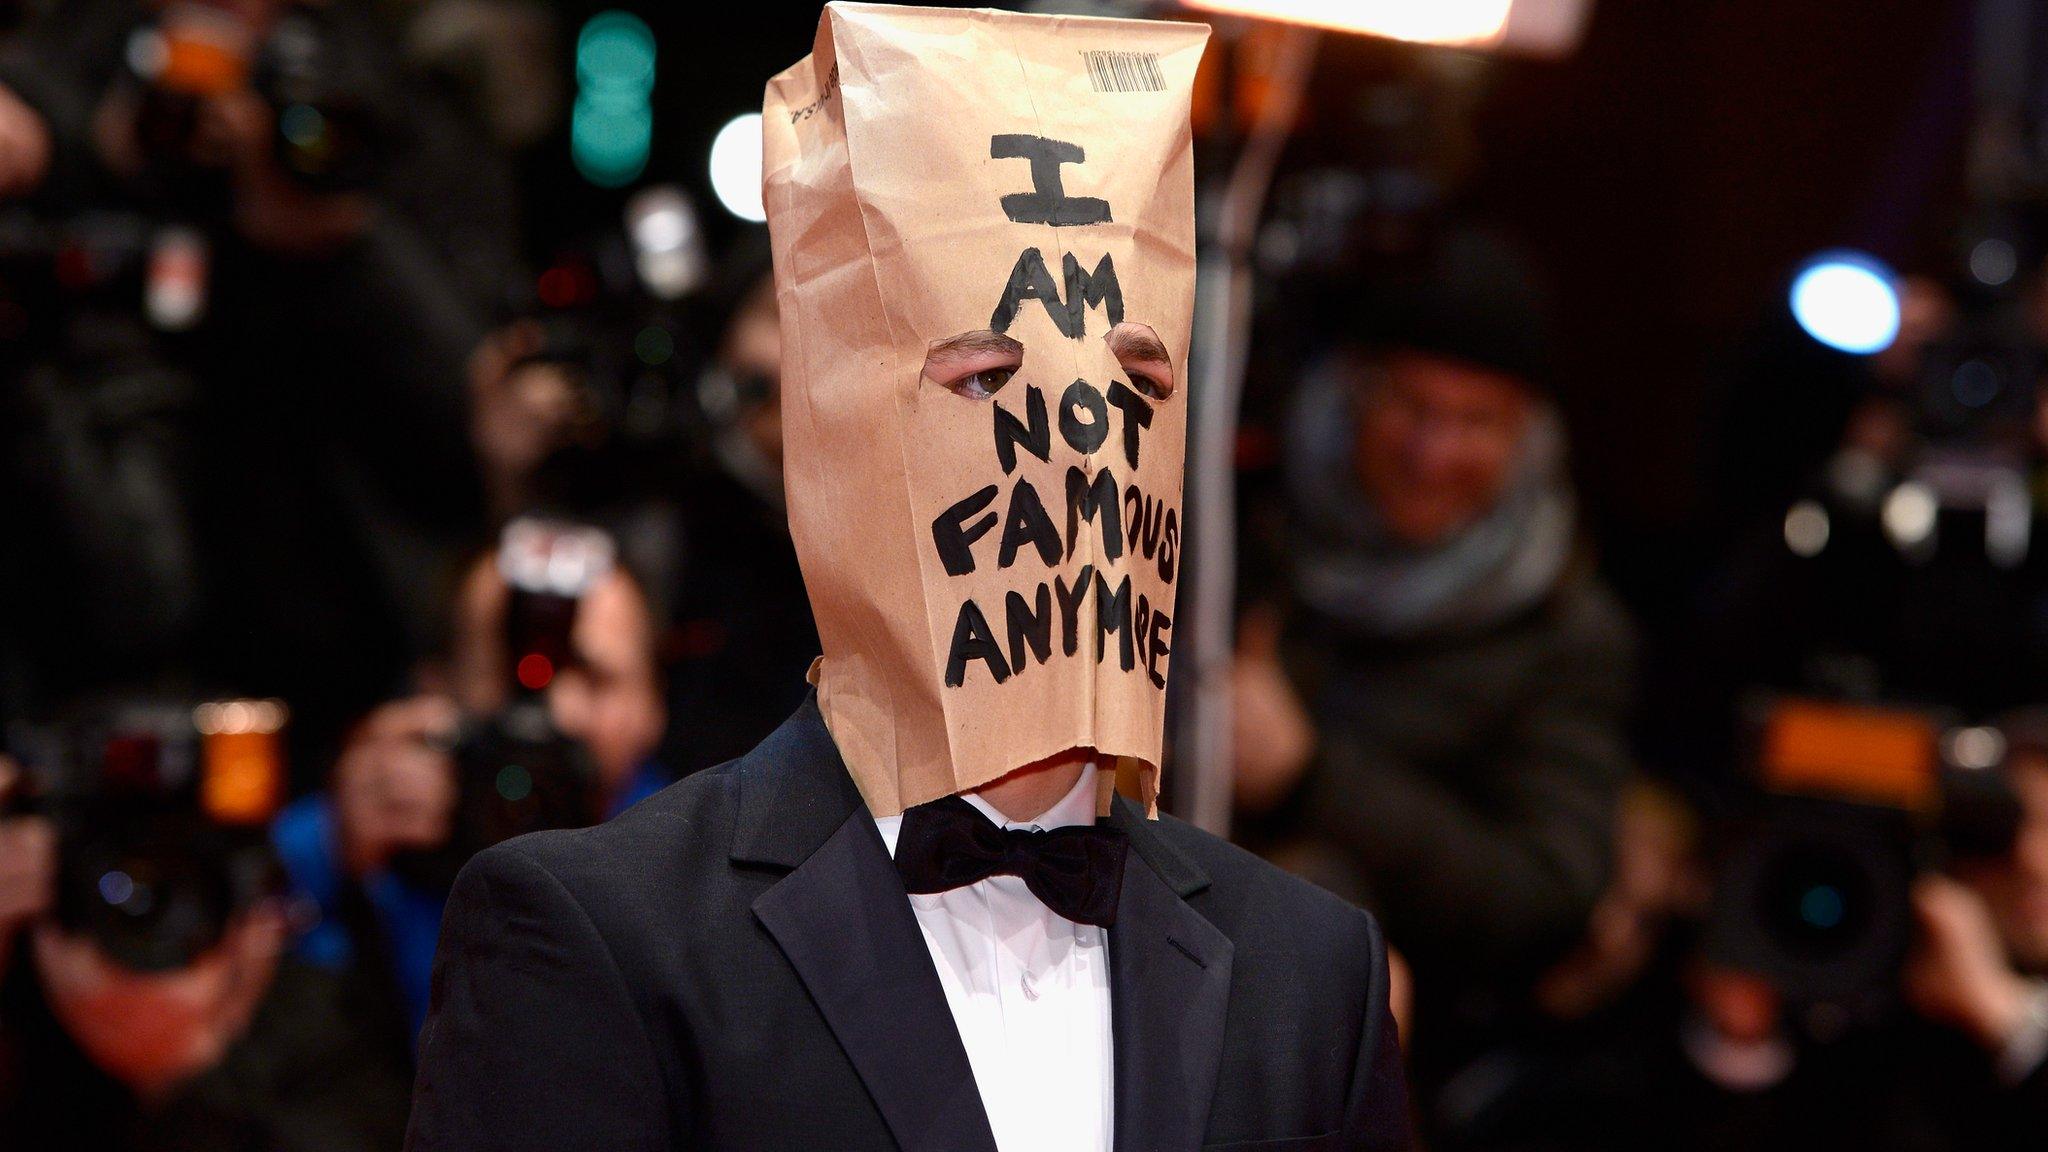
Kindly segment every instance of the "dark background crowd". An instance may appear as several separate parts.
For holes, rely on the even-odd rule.
[[[2048,1145],[2048,544],[2048,361],[2048,4],[1665,0],[1592,4],[1572,50],[1539,58],[1326,33],[1248,256],[1256,287],[1242,420],[1227,456],[1189,461],[1237,476],[1230,833],[1242,844],[1377,912],[1392,947],[1415,1116],[1431,1148],[2002,1149]],[[0,1147],[28,1149],[397,1149],[445,892],[470,853],[520,830],[603,820],[677,778],[743,753],[800,702],[817,644],[780,506],[779,331],[745,121],[765,78],[809,49],[816,2],[772,0],[737,14],[681,5],[475,0],[18,0],[0,7]],[[1221,183],[1275,88],[1286,32],[1221,18],[1195,96],[1198,181]],[[1197,17],[1173,5],[1071,3],[1031,9]],[[1168,750],[1166,808],[1193,773]]]

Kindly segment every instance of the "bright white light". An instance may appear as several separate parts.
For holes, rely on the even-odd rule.
[[[1821,254],[1808,263],[1793,281],[1789,300],[1796,320],[1810,336],[1828,346],[1853,354],[1872,354],[1889,347],[1900,328],[1900,298],[1895,277],[1881,262],[1861,253],[1844,250]]]
[[[721,204],[734,215],[744,220],[757,223],[767,220],[762,198],[762,117],[757,113],[748,113],[735,117],[716,134],[710,153],[709,170],[713,189]]]
[[[1946,737],[1948,759],[1959,768],[1981,770],[1995,767],[2004,759],[2007,747],[2006,739],[1998,729],[1989,727],[1968,727],[1951,731]]]
[[[1423,43],[1471,45],[1491,42],[1500,36],[1507,23],[1512,0],[1272,0],[1186,0],[1190,7]]]
[[[1881,518],[1884,529],[1896,547],[1903,551],[1916,551],[1931,540],[1937,523],[1939,504],[1932,490],[1918,481],[1908,481],[1895,487],[1882,505]]]
[[[636,270],[645,285],[658,299],[676,300],[700,284],[708,271],[696,215],[687,196],[673,186],[654,186],[641,191],[628,201],[624,215],[633,244]]]
[[[1815,500],[1800,500],[1789,509],[1784,520],[1783,535],[1788,548],[1795,554],[1803,558],[1815,557],[1825,550],[1831,534],[1831,521],[1826,509]]]

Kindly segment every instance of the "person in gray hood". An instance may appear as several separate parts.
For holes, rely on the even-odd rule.
[[[1495,1014],[1580,935],[1607,873],[1616,800],[1630,764],[1627,736],[1634,635],[1622,609],[1590,569],[1566,468],[1564,428],[1551,393],[1551,341],[1543,295],[1528,262],[1507,242],[1474,229],[1451,229],[1405,274],[1381,278],[1354,304],[1344,337],[1303,379],[1284,422],[1284,523],[1272,545],[1282,574],[1277,602],[1248,608],[1237,670],[1239,801],[1250,837],[1265,835],[1278,856],[1377,911],[1415,972],[1420,1036]]]

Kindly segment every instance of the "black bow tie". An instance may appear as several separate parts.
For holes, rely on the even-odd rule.
[[[1072,921],[1109,928],[1113,923],[1129,844],[1122,829],[1106,825],[1063,827],[1041,832],[1001,828],[960,797],[954,796],[908,809],[903,815],[894,860],[909,893],[931,894],[963,887],[999,874],[1017,876],[1052,911]]]

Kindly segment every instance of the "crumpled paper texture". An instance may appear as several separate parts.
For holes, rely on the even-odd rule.
[[[1111,782],[1155,808],[1179,569],[1188,346],[1196,275],[1189,92],[1209,29],[1197,24],[830,3],[811,55],[769,82],[764,109],[764,183],[784,341],[783,412],[790,523],[825,652],[815,672],[824,718],[869,807],[877,816],[966,790],[1068,749],[1095,749]],[[974,332],[997,333],[1022,345],[1021,366],[991,397],[967,396],[926,372],[934,345]],[[1119,321],[1156,335],[1170,362],[1171,394],[1147,394],[1107,337]]]

